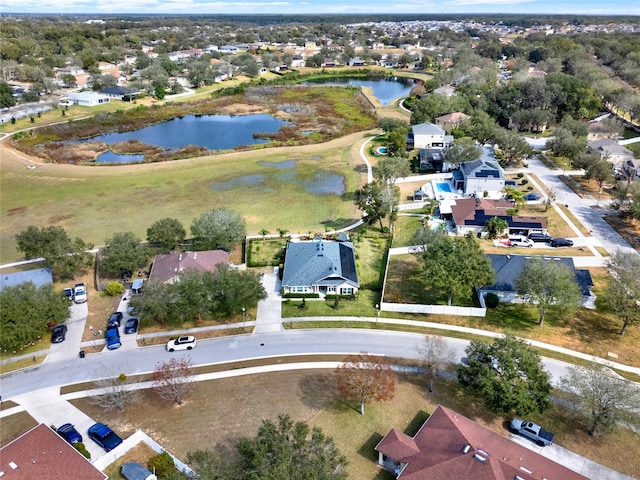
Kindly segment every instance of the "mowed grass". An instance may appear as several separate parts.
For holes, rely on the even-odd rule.
[[[21,258],[16,250],[15,235],[30,225],[63,227],[71,237],[79,237],[96,245],[101,245],[116,232],[132,231],[142,239],[146,239],[146,230],[154,221],[166,217],[178,218],[188,230],[193,220],[209,208],[223,207],[238,211],[246,221],[248,233],[256,233],[263,228],[274,231],[279,228],[298,233],[343,227],[357,220],[360,216],[353,202],[353,192],[361,186],[362,162],[357,155],[350,155],[351,144],[363,138],[361,133],[321,145],[233,153],[165,163],[108,167],[82,167],[67,165],[44,164],[30,171],[19,161],[8,161],[4,152],[0,184],[2,231],[0,237],[0,262]],[[330,191],[335,176],[343,177],[343,194],[313,193],[321,190]],[[276,168],[276,163],[294,159],[295,167],[285,170]]]
[[[424,378],[417,375],[397,375],[396,395],[392,400],[366,406],[364,415],[360,415],[355,404],[343,402],[337,394],[332,370],[311,370],[261,374],[198,383],[182,406],[171,405],[161,400],[153,390],[144,390],[142,402],[121,412],[104,412],[87,398],[71,402],[97,421],[106,422],[125,438],[140,427],[170,452],[185,460],[188,452],[201,449],[214,451],[222,455],[233,455],[234,445],[242,437],[254,436],[264,419],[275,420],[279,414],[288,413],[295,421],[303,421],[320,428],[334,439],[339,449],[350,461],[348,478],[355,480],[385,480],[393,478],[376,465],[375,445],[393,426],[413,436],[439,403],[451,408],[503,436],[508,435],[504,419],[488,412],[478,400],[468,395],[456,381],[436,379],[434,393],[427,393]],[[583,422],[573,413],[555,406],[543,415],[533,418],[555,432],[557,443],[604,465],[629,475],[640,472],[640,458],[635,453],[640,436],[621,428],[592,437],[586,435]],[[611,455],[610,451],[620,451],[620,455]]]

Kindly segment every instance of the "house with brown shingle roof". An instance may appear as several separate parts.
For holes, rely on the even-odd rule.
[[[444,115],[435,118],[435,123],[440,126],[450,135],[452,128],[457,128],[460,124],[466,120],[470,119],[471,117],[462,112],[455,112]]]
[[[0,477],[4,480],[50,480],[71,479],[94,480],[107,480],[107,476],[95,467],[79,452],[49,427],[44,424],[40,424],[0,449]]]
[[[162,283],[173,283],[180,274],[187,270],[193,270],[202,272],[206,271],[213,272],[218,264],[229,265],[229,253],[223,250],[213,250],[211,251],[185,252],[180,253],[157,255],[154,259],[149,276],[149,281],[156,281]]]
[[[506,211],[514,208],[512,203],[504,199],[468,198],[454,200],[455,203],[450,205],[450,216],[453,221],[457,235],[477,234],[485,230],[486,222],[494,216],[507,221],[509,233],[521,232],[525,235],[534,232],[547,233],[547,222],[545,217],[517,215],[511,215]],[[440,209],[441,217],[446,218],[446,206],[441,204]]]
[[[443,406],[438,406],[413,438],[393,428],[374,448],[378,453],[378,464],[395,474],[398,480],[534,480],[552,479],[573,480],[590,480],[586,477],[575,472],[512,441]]]

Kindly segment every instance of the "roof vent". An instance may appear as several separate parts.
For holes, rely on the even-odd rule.
[[[478,449],[478,453],[479,453],[485,456],[489,456],[489,453],[482,449]]]
[[[473,458],[482,463],[486,463],[487,459],[487,458],[477,453],[475,453]]]
[[[17,469],[18,467],[18,466],[15,462],[11,461],[10,463],[9,461],[9,466],[13,469]]]
[[[524,479],[518,475],[515,475],[514,480],[526,480]]]
[[[528,469],[523,466],[520,466],[520,470],[521,470],[527,473],[528,474],[532,474],[532,471]]]
[[[463,455],[464,454],[468,453],[469,449],[470,451],[471,446],[469,444],[465,444],[462,450]]]

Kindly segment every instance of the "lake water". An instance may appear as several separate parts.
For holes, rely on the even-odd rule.
[[[143,143],[167,149],[177,149],[191,145],[203,147],[213,150],[226,150],[245,145],[268,143],[268,139],[253,138],[253,133],[274,133],[288,123],[266,114],[252,114],[250,115],[189,115],[133,131],[118,133],[111,133],[91,138],[84,141],[93,141],[104,142],[109,145],[130,140],[137,140]],[[99,163],[124,163],[139,162],[143,159],[138,155],[118,155],[111,152],[104,152],[95,161]]]
[[[351,85],[361,87],[367,87],[371,88],[373,94],[380,102],[384,106],[388,106],[390,102],[397,98],[407,96],[415,84],[415,80],[410,78],[400,77],[390,77],[371,79],[361,79],[337,77],[337,78],[312,80],[303,82],[303,84],[347,85]]]

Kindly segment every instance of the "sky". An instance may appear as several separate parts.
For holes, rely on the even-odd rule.
[[[454,14],[458,13],[551,14],[600,15],[640,15],[640,0],[438,0],[250,0],[246,1],[232,0],[63,0],[0,0],[0,13],[93,14],[97,15],[104,14],[142,13],[163,14],[366,14],[379,13]]]

